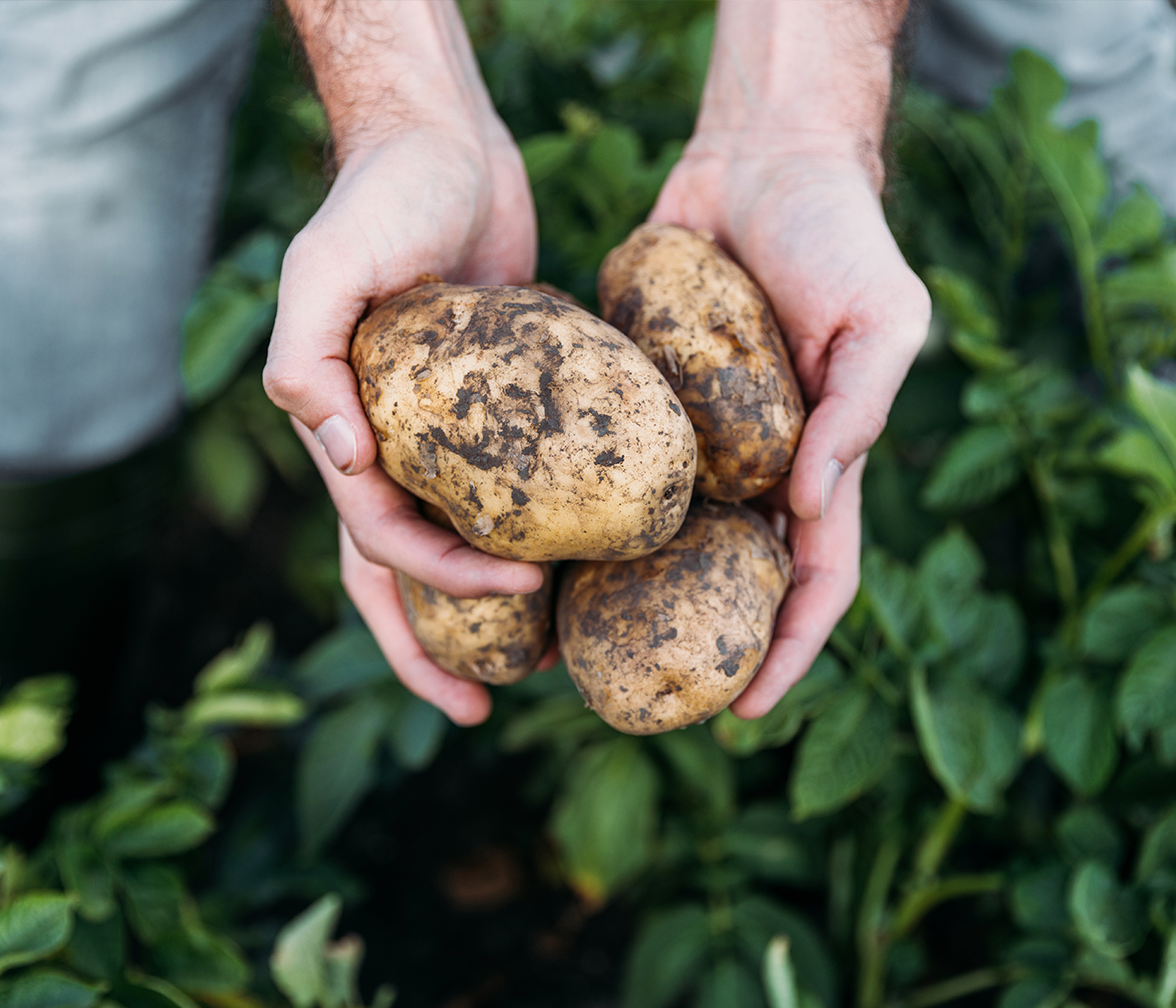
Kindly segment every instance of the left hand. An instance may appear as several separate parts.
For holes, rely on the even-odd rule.
[[[771,300],[810,410],[789,477],[764,498],[786,516],[795,580],[778,617],[774,642],[757,676],[730,709],[742,718],[763,716],[804,675],[855,596],[860,576],[860,487],[866,451],[883,430],[894,397],[925,337],[931,307],[926,289],[904,261],[889,231],[870,175],[856,160],[810,150],[797,154],[766,149],[741,153],[731,137],[697,134],[666,182],[650,219],[711,231],[720,245],[754,276]]]

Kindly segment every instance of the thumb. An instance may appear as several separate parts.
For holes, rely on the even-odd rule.
[[[841,330],[829,344],[827,367],[818,400],[806,422],[790,475],[789,504],[794,514],[805,521],[823,518],[832,499],[833,490],[842,473],[871,447],[884,430],[892,403],[926,335],[930,304],[922,284],[910,273],[915,285],[901,312],[867,332]]]
[[[353,280],[369,271],[352,269],[343,256],[332,255],[330,249],[304,240],[300,234],[291,244],[284,259],[279,289],[277,314],[263,378],[264,388],[272,401],[311,430],[336,469],[348,475],[362,472],[375,461],[377,445],[358,395],[357,381],[348,361],[354,327],[368,306],[368,296]]]

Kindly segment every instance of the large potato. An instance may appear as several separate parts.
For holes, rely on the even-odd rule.
[[[360,325],[350,351],[360,395],[378,439],[380,464],[396,482],[445,511],[459,534],[477,548],[498,556],[527,561],[626,558],[647,554],[670,539],[684,519],[694,479],[697,452],[689,419],[661,374],[627,338],[586,311],[540,291],[517,287],[472,287],[429,282],[386,301]]]
[[[697,491],[720,501],[746,500],[772,487],[789,471],[804,421],[804,407],[794,372],[768,300],[753,279],[705,235],[672,224],[644,224],[605,258],[597,280],[603,317],[626,334],[655,362],[687,410],[698,437]]]
[[[764,659],[772,639],[775,616],[789,583],[792,562],[761,516],[744,506],[696,502],[677,536],[658,552],[636,560],[578,563],[565,572],[556,610],[560,644],[569,673],[587,702],[612,727],[631,734],[653,734],[703,721],[725,708],[742,692]]]

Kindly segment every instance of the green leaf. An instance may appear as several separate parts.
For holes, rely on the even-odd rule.
[[[960,511],[981,506],[994,500],[1014,485],[1020,477],[1020,464],[1016,440],[1003,426],[990,425],[969,427],[953,440],[937,463],[921,495],[921,504],[932,510]]]
[[[1045,126],[1051,124],[1053,111],[1066,95],[1067,85],[1063,77],[1047,59],[1030,49],[1019,49],[1010,56],[1010,80],[1002,89],[1009,92],[1023,116],[1023,120],[1027,126]]]
[[[998,343],[1000,337],[996,307],[990,295],[980,287],[973,278],[940,266],[932,266],[925,273],[924,278],[938,308],[943,310],[953,326],[967,330],[989,343]]]
[[[1127,395],[1128,401],[1137,414],[1145,421],[1165,451],[1169,462],[1176,465],[1176,389],[1155,379],[1136,363],[1127,370]]]
[[[248,630],[242,643],[236,647],[225,650],[215,657],[196,677],[193,688],[197,694],[215,692],[242,685],[256,675],[270,658],[273,644],[273,629],[266,623],[257,623]]]
[[[593,138],[586,149],[586,163],[593,177],[602,182],[615,196],[623,196],[638,182],[642,163],[640,140],[630,127],[616,123],[606,123]]]
[[[61,834],[55,846],[57,866],[65,889],[75,895],[78,901],[77,910],[83,918],[93,921],[106,919],[116,910],[113,875],[109,866],[85,835],[84,825],[74,816],[74,823],[70,823],[71,813],[65,813],[61,825]]]
[[[694,1008],[765,1008],[764,994],[756,977],[746,965],[733,959],[720,960],[702,979],[697,996],[693,1003]]]
[[[661,1008],[673,1001],[694,982],[704,963],[709,951],[711,937],[708,916],[705,909],[695,904],[687,904],[651,915],[641,926],[632,944],[624,976],[622,1004],[625,1008]]]
[[[1125,672],[1119,680],[1115,706],[1118,723],[1125,734],[1129,747],[1138,752],[1150,730],[1176,723],[1176,626],[1170,625],[1154,633],[1134,655]]]
[[[215,830],[215,822],[206,809],[194,802],[184,799],[177,799],[146,810],[138,817],[122,823],[98,839],[106,853],[113,857],[139,858],[171,856],[192,849],[204,841]]]
[[[1062,934],[1068,929],[1069,921],[1066,893],[1069,872],[1062,864],[1052,864],[1027,873],[1017,878],[1011,889],[1010,900],[1014,919],[1018,925],[1027,931],[1048,934]]]
[[[769,1008],[799,1008],[800,1000],[794,972],[789,954],[790,941],[786,935],[779,935],[772,939],[765,951],[763,962],[763,981]]]
[[[1142,944],[1147,928],[1143,910],[1134,894],[1119,883],[1109,868],[1097,861],[1090,861],[1083,864],[1076,872],[1069,889],[1068,903],[1073,924],[1082,938],[1095,950],[1117,959],[1134,952]]]
[[[33,892],[19,896],[0,911],[0,973],[17,966],[49,957],[65,945],[72,933],[74,898],[63,894],[50,892]]]
[[[1110,664],[1123,661],[1139,641],[1157,629],[1169,611],[1169,607],[1162,595],[1154,589],[1140,585],[1127,585],[1109,589],[1087,611],[1082,622],[1080,641],[1083,654],[1091,660]]]
[[[722,836],[723,849],[749,872],[758,877],[805,886],[811,885],[820,875],[818,859],[798,834],[787,812],[781,804],[758,804],[746,808]]]
[[[69,716],[66,710],[37,703],[11,699],[0,706],[0,759],[34,766],[38,766],[62,750],[65,743],[64,729]]]
[[[1042,698],[1042,711],[1045,753],[1050,764],[1076,793],[1087,796],[1098,794],[1109,781],[1118,763],[1119,751],[1115,733],[1110,699],[1083,675],[1075,673],[1059,677],[1048,684]]]
[[[148,946],[157,945],[165,935],[181,930],[184,915],[190,912],[192,901],[177,870],[169,865],[153,862],[132,862],[123,866],[119,879],[120,888],[125,899],[124,908],[131,928],[139,939]]]
[[[562,695],[548,697],[512,716],[502,731],[500,743],[506,752],[516,752],[540,744],[567,746],[574,747],[588,737],[595,735],[606,735],[610,730],[592,710],[588,709],[578,694],[568,696]]]
[[[265,488],[267,474],[264,462],[251,440],[227,425],[216,422],[216,417],[210,417],[196,427],[188,442],[188,465],[197,496],[213,516],[228,532],[240,534],[252,519],[260,505]]]
[[[1013,710],[984,691],[960,681],[949,681],[934,689],[929,688],[925,670],[917,666],[911,674],[911,706],[920,746],[933,774],[948,793],[974,811],[992,813],[1000,808],[1004,790],[1016,775],[1021,759],[1019,746],[1020,724]]]
[[[112,982],[121,977],[126,964],[126,942],[125,927],[121,914],[116,912],[101,922],[91,922],[84,919],[77,920],[65,954],[65,962],[73,969],[87,976]]]
[[[1105,299],[1108,312],[1117,316],[1129,316],[1142,310],[1150,312],[1161,310],[1169,315],[1176,310],[1176,255],[1171,248],[1167,248],[1160,258],[1132,263],[1110,272],[1104,282]]]
[[[570,161],[578,146],[578,139],[565,133],[547,133],[530,136],[519,145],[532,186],[538,185],[565,167]]]
[[[839,1004],[839,977],[843,975],[836,964],[820,931],[803,915],[764,896],[752,896],[737,901],[732,908],[736,937],[740,949],[750,963],[761,964],[772,939],[780,935],[786,935],[790,942],[790,958],[802,995],[811,992],[824,1006]]]
[[[227,258],[216,265],[195,296],[183,320],[182,376],[190,404],[200,405],[213,399],[226,388],[267,333],[272,323],[277,291],[277,279],[283,248],[281,240],[271,232],[261,232],[251,236]]]
[[[889,556],[878,547],[870,547],[864,554],[861,567],[861,583],[862,593],[891,649],[900,655],[909,654],[917,648],[923,614],[922,599],[912,571],[905,565]]]
[[[759,719],[744,720],[725,710],[710,722],[712,734],[724,750],[734,756],[745,757],[764,749],[784,745],[798,734],[806,719],[812,717],[825,707],[846,678],[839,662],[827,652],[821,652],[806,675],[790,689],[771,711]]]
[[[366,628],[349,628],[336,631],[321,639],[300,658],[295,670],[303,695],[309,700],[318,701],[375,683],[393,680],[394,674],[371,634]]]
[[[208,736],[191,746],[184,755],[182,765],[177,767],[187,792],[199,802],[210,808],[216,808],[222,803],[232,782],[235,765],[235,752],[227,738],[217,736]]]
[[[734,814],[736,801],[734,769],[729,758],[718,745],[709,731],[701,726],[693,726],[684,730],[654,736],[653,741],[665,756],[684,795],[713,822],[724,822]]]
[[[960,647],[945,665],[952,673],[964,676],[1004,693],[1019,679],[1024,657],[1026,636],[1025,621],[1017,604],[1010,596],[1002,594],[989,595],[976,592],[969,598],[960,598],[958,612],[961,616],[968,614],[976,635],[970,642]]]
[[[602,904],[612,893],[646,868],[653,856],[653,844],[656,831],[658,779],[655,770],[638,742],[630,738],[619,738],[592,746],[577,753],[566,775],[563,788],[552,812],[551,829],[558,843],[571,884],[589,904]]]
[[[297,697],[286,692],[236,689],[205,694],[193,698],[184,708],[184,719],[189,726],[202,728],[219,725],[259,727],[282,727],[298,723],[306,716],[305,704]]]
[[[188,922],[180,930],[166,934],[151,951],[151,959],[154,967],[166,980],[189,993],[207,995],[238,993],[249,981],[249,970],[240,952],[232,942],[197,923]]]
[[[931,543],[924,551],[919,562],[917,579],[931,627],[942,646],[949,652],[959,651],[973,644],[982,634],[985,615],[977,588],[984,570],[983,560],[976,547],[962,530],[955,527]]]
[[[1135,872],[1135,882],[1154,890],[1176,894],[1176,808],[1172,808],[1149,827],[1143,839]]]
[[[0,985],[0,1004],[7,1008],[89,1008],[96,1003],[107,986],[101,983],[87,983],[58,971],[44,969],[23,975],[19,978]]]
[[[1080,804],[1072,808],[1059,819],[1056,828],[1060,851],[1072,863],[1080,863],[1090,860],[1098,861],[1113,869],[1117,869],[1121,860],[1124,846],[1122,834],[1118,827],[1100,807],[1090,804]]]
[[[1129,256],[1156,244],[1160,239],[1164,221],[1164,212],[1157,200],[1143,187],[1137,184],[1133,186],[1131,195],[1117,205],[1098,241],[1099,254],[1103,257],[1115,255]]]
[[[431,704],[414,696],[409,698],[396,718],[388,724],[388,734],[392,750],[401,764],[408,770],[419,770],[428,765],[441,747],[448,724],[446,717]]]
[[[894,733],[889,712],[872,691],[855,684],[845,688],[811,724],[801,741],[789,787],[793,814],[798,820],[835,811],[867,792],[886,775],[894,750]]]
[[[342,904],[338,894],[327,894],[282,928],[278,935],[270,961],[271,973],[275,984],[297,1008],[307,1008],[327,1004],[328,982],[325,954],[328,943],[337,924]]]
[[[296,803],[302,856],[309,858],[333,837],[370,789],[374,781],[377,746],[386,727],[387,713],[383,705],[367,697],[360,697],[351,703],[327,714],[317,723],[299,758],[296,786]]]
[[[997,1008],[1056,1008],[1064,998],[1064,989],[1059,993],[1057,981],[1040,977],[1032,977],[1019,980],[1005,989],[997,1003]]]
[[[117,983],[111,993],[115,1004],[128,1008],[198,1008],[197,1004],[186,994],[165,980],[155,977],[145,975],[137,971],[127,970],[127,982]]]
[[[1145,480],[1163,493],[1166,498],[1176,497],[1176,468],[1152,435],[1142,430],[1124,429],[1116,435],[1097,452],[1096,457],[1100,464],[1113,472],[1129,478]]]

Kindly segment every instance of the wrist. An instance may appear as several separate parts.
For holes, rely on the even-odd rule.
[[[304,46],[331,128],[337,162],[341,164],[354,155],[380,147],[395,135],[420,128],[466,137],[471,146],[490,149],[510,139],[494,109],[483,82],[457,6],[450,0],[354,0],[326,5],[319,0],[285,0]]]
[[[692,146],[695,152],[706,155],[730,150],[745,158],[763,150],[773,156],[857,163],[868,175],[876,192],[883,184],[882,146],[889,108],[893,42],[905,12],[906,0],[804,0],[721,0],[714,46]]]

